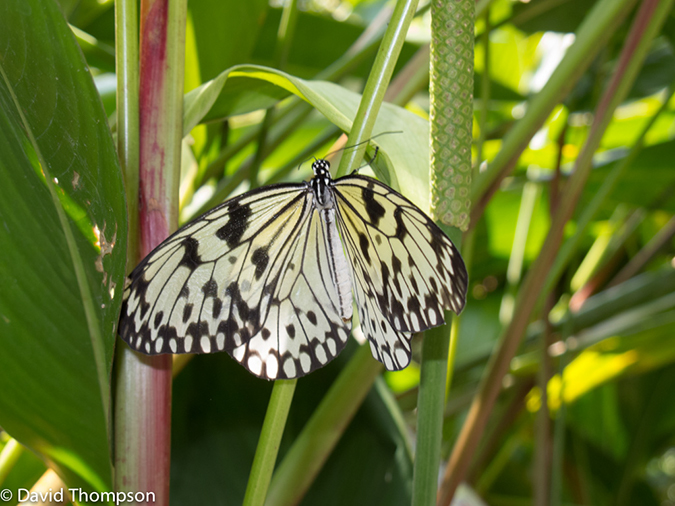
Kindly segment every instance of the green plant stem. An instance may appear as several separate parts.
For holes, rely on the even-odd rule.
[[[445,325],[425,331],[422,343],[422,360],[420,381],[418,393],[417,441],[413,475],[413,506],[435,505],[438,479],[438,472],[441,455],[441,447],[443,416],[443,410],[445,402],[446,382],[446,376],[448,367],[449,333]],[[446,311],[445,316],[446,322],[450,322],[453,317],[452,313]]]
[[[461,0],[452,2],[431,1],[431,71],[430,75],[431,159],[430,170],[432,212],[457,248],[461,248],[461,229],[467,230],[470,205],[472,121],[473,117],[473,102],[474,0]],[[438,476],[441,457],[443,414],[446,398],[447,378],[452,377],[454,368],[454,352],[457,340],[457,325],[451,312],[446,310],[445,321],[449,324],[425,331],[422,347],[421,372],[417,408],[417,443],[413,475],[412,506],[431,506],[436,503]],[[453,352],[449,354],[451,336],[453,343]]]
[[[537,93],[528,104],[526,115],[514,125],[504,139],[500,151],[487,169],[475,181],[472,190],[472,198],[474,205],[472,212],[472,223],[476,222],[475,218],[481,214],[490,197],[497,189],[501,180],[514,167],[521,153],[527,146],[531,138],[542,125],[553,109],[572,88],[595,58],[601,48],[605,47],[606,43],[634,4],[636,0],[599,0],[588,14],[577,31],[575,41],[542,90]]]
[[[378,112],[385,94],[409,27],[416,9],[419,0],[398,0],[396,4],[365,87],[360,104],[349,135],[349,145],[353,146],[364,143],[354,149],[346,150],[341,159],[336,175],[338,177],[351,173],[358,168],[365,153],[367,146],[366,140],[371,136]]]
[[[297,22],[298,11],[297,6],[297,0],[291,0],[284,3],[282,14],[277,34],[277,38],[274,59],[276,66],[279,70],[285,70]],[[265,111],[265,115],[259,129],[257,146],[256,151],[249,169],[249,177],[251,190],[259,186],[258,175],[261,165],[266,155],[266,145],[268,132],[272,124],[275,113],[275,107],[270,107]]]
[[[483,149],[487,134],[487,128],[489,108],[489,104],[491,93],[490,68],[490,36],[491,30],[489,5],[487,7],[484,14],[485,29],[481,36],[481,40],[484,52],[483,59],[483,70],[481,83],[479,127],[479,135],[476,144],[476,154],[477,164],[480,165],[483,161]]]
[[[257,448],[248,482],[243,505],[248,506],[260,506],[264,504],[274,468],[281,439],[297,382],[297,380],[277,380],[274,384]]]
[[[575,170],[562,195],[550,229],[539,256],[528,273],[516,302],[517,309],[510,324],[500,336],[496,353],[492,355],[482,380],[480,390],[471,407],[446,469],[439,497],[439,505],[449,505],[457,486],[461,481],[474,453],[501,388],[501,382],[517,350],[530,318],[542,295],[546,276],[552,265],[561,242],[565,223],[570,219],[592,166],[592,157],[599,144],[616,108],[626,96],[635,79],[653,39],[658,32],[671,6],[671,1],[648,0],[642,3],[626,40],[613,75],[604,92],[595,112],[595,120],[575,166]]]
[[[2,485],[7,476],[14,466],[25,449],[16,439],[10,438],[5,445],[0,453],[0,486]]]
[[[381,370],[381,365],[371,358],[369,345],[363,345],[340,375],[275,473],[270,487],[267,504],[294,504],[302,497],[317,474]],[[417,0],[400,0],[396,5],[365,88],[353,125],[361,125],[356,129],[358,140],[351,141],[360,142],[370,135],[396,63],[417,4]],[[342,157],[338,174],[350,172],[357,168],[366,147],[364,143],[360,156],[345,163],[346,156]],[[362,378],[357,389],[353,387],[353,378]],[[349,155],[358,150],[348,150]],[[329,434],[324,434],[327,426]],[[335,406],[341,406],[336,412]],[[316,441],[317,437],[321,438],[320,442]]]
[[[139,104],[138,29],[137,2],[133,0],[118,0],[115,4],[116,28],[116,75],[117,79],[116,100],[117,150],[125,182],[128,216],[127,267],[127,272],[131,271],[139,257],[138,189],[139,185]]]
[[[265,506],[281,506],[297,504],[306,492],[351,420],[382,369],[382,365],[372,358],[370,347],[367,343],[359,347],[349,362],[325,396],[301,433],[278,467],[272,479]]]

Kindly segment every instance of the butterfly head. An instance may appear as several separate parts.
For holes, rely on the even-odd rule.
[[[327,160],[323,159],[316,159],[312,166],[315,177],[322,178],[330,177],[330,164]]]

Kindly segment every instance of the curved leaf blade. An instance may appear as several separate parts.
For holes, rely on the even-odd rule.
[[[335,84],[323,81],[307,81],[274,69],[251,65],[240,65],[227,70],[214,79],[185,95],[184,107],[184,133],[188,133],[193,127],[203,121],[209,121],[270,106],[291,94],[295,94],[312,105],[330,121],[345,132],[349,132],[360,101],[360,95]],[[424,210],[429,211],[429,186],[428,121],[400,107],[385,102],[381,108],[373,135],[384,132],[397,132],[378,137],[373,143],[382,148],[374,166],[378,177],[395,189],[403,189],[404,194]]]

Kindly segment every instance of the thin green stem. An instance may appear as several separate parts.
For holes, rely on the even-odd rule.
[[[477,164],[480,165],[483,161],[483,149],[486,138],[489,107],[491,92],[490,69],[490,36],[491,30],[489,4],[485,10],[484,17],[485,29],[481,36],[481,40],[483,47],[483,69],[481,85],[480,102],[479,133],[476,143],[476,156]]]
[[[340,375],[275,473],[269,491],[267,504],[277,505],[294,504],[302,497],[317,474],[383,367],[372,359],[369,346],[363,344]],[[370,134],[383,99],[417,4],[417,0],[400,0],[397,4],[379,50],[353,124],[361,126],[355,130],[364,137],[354,142],[361,142]],[[366,148],[365,142],[361,154],[348,163],[343,155],[338,174],[355,170]],[[350,150],[345,153],[353,154],[354,150]]]
[[[117,81],[116,94],[117,106],[116,115],[118,155],[125,181],[128,215],[127,268],[128,273],[133,269],[139,256],[138,190],[139,184],[139,75],[137,0],[118,0],[115,4],[116,28],[116,71]]]
[[[356,148],[345,151],[341,159],[336,176],[339,177],[350,173],[358,168],[365,153],[367,146],[365,142],[371,135],[382,102],[407,33],[419,0],[398,0],[387,28],[365,87],[362,97],[349,137],[349,143],[353,146],[363,143]]]
[[[433,215],[458,249],[461,248],[461,230],[467,230],[470,204],[469,197],[472,171],[471,156],[473,105],[474,17],[475,0],[460,0],[452,2],[431,1],[431,76],[430,80],[431,154],[430,188]],[[458,325],[450,311],[445,312],[445,321],[450,324],[425,331],[422,348],[421,371],[417,408],[417,444],[413,475],[412,506],[433,506],[436,502],[442,442],[443,416],[447,390],[453,374]]]
[[[297,4],[297,0],[288,0],[284,5],[277,36],[274,60],[277,68],[281,70],[285,70],[297,22],[298,13]],[[265,115],[259,129],[257,146],[255,154],[249,170],[250,189],[257,188],[259,184],[258,175],[261,165],[266,156],[267,152],[266,146],[268,133],[273,121],[275,113],[275,107],[270,107],[265,111]]]
[[[285,506],[299,503],[328,457],[382,369],[382,365],[373,359],[369,344],[363,344],[354,354],[347,365],[326,394],[301,433],[278,467],[270,484],[266,506]]]
[[[2,485],[7,476],[13,468],[25,449],[20,443],[11,437],[5,445],[0,453],[0,486]]]
[[[297,382],[297,380],[277,380],[274,384],[257,448],[248,482],[243,505],[248,506],[263,506],[276,461],[280,443]]]

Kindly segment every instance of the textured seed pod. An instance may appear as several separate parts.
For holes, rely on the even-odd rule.
[[[468,0],[432,0],[431,9],[432,20],[430,97],[431,101],[431,199],[433,215],[445,225],[454,226],[465,232],[469,225],[471,174],[471,153],[473,106],[473,48],[474,44],[473,21],[475,2]]]

